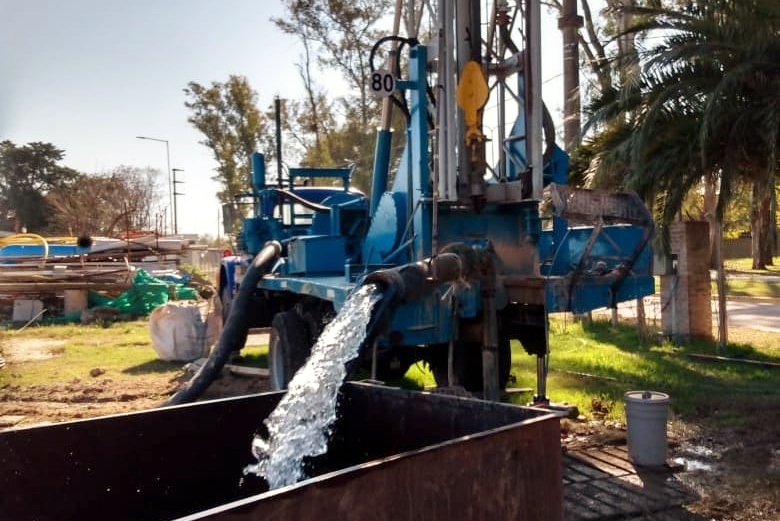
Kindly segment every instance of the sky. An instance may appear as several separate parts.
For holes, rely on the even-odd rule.
[[[263,110],[271,105],[275,96],[299,99],[304,93],[295,65],[303,51],[298,40],[279,31],[269,18],[283,16],[282,2],[269,0],[0,0],[0,138],[21,145],[35,141],[48,142],[65,151],[64,165],[86,173],[104,173],[123,165],[160,170],[165,202],[169,201],[166,142],[136,139],[139,135],[167,141],[171,168],[182,169],[177,174],[177,213],[178,233],[221,235],[216,183],[212,179],[216,165],[209,149],[199,143],[203,136],[188,123],[183,90],[191,80],[204,85],[226,81],[231,74],[244,75],[258,95],[258,106]],[[561,36],[554,16],[543,10],[543,97],[557,120],[562,106],[562,84],[560,80]]]

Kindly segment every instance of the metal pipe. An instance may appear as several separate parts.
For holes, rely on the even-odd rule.
[[[261,153],[254,151],[251,157],[252,173],[251,171],[252,179],[252,191],[253,195],[257,195],[260,191],[266,187],[265,178],[265,156]]]
[[[549,405],[549,400],[546,395],[546,383],[547,373],[548,355],[546,354],[542,356],[537,356],[537,392],[534,398],[533,403],[536,405]]]
[[[366,276],[364,283],[373,283],[379,286],[382,290],[393,287],[399,303],[415,300],[424,294],[426,287],[433,283],[442,283],[459,279],[462,275],[462,269],[463,263],[459,255],[455,253],[442,253],[435,257],[414,263],[410,263],[394,268],[374,271]],[[437,279],[432,278],[434,273]]]
[[[389,166],[391,151],[392,131],[388,129],[383,129],[379,128],[377,132],[374,161],[372,177],[370,198],[369,217],[372,218],[376,212],[382,195],[387,190],[387,183],[389,175]]]
[[[361,350],[368,346],[374,346],[372,354],[372,379],[376,379],[376,338],[391,316],[392,311],[400,304],[420,298],[432,284],[457,280],[461,278],[463,271],[463,264],[460,256],[454,253],[444,253],[435,257],[414,263],[410,263],[395,268],[375,271],[365,277],[363,284],[374,284],[382,294],[382,298],[373,308],[371,318],[366,328],[367,333],[366,338]],[[353,362],[348,369],[348,373],[357,366]]]
[[[457,85],[462,70],[470,56],[469,35],[470,28],[467,21],[471,0],[455,0],[454,5],[454,15],[455,25],[453,32],[455,40],[452,44],[455,48],[455,78],[453,86]],[[460,192],[461,197],[468,199],[471,194],[470,180],[471,176],[471,167],[470,156],[463,143],[466,128],[464,112],[453,105],[456,115],[456,123],[454,130],[457,134],[456,146],[459,151],[457,158],[458,183],[462,188]],[[451,98],[455,98],[455,88],[447,93]]]
[[[369,205],[369,217],[373,218],[378,206],[380,198],[387,188],[391,152],[392,134],[391,124],[392,120],[392,101],[391,96],[386,96],[382,102],[381,124],[377,132]],[[391,40],[391,47],[387,63],[387,69],[391,74],[395,74],[397,59],[398,40],[394,38]],[[395,12],[393,23],[392,36],[398,36],[399,32],[401,14],[403,7],[403,0],[396,0]]]
[[[282,154],[281,131],[281,101],[278,95],[274,97],[275,120],[276,153],[277,167],[277,184],[279,188],[283,188],[282,179]],[[292,180],[291,178],[290,183],[292,188]]]
[[[498,326],[496,302],[496,266],[492,255],[485,255],[485,269],[481,277],[481,287],[484,323],[483,330],[482,360],[483,372],[483,398],[490,401],[497,401],[501,398],[498,380]]]
[[[543,153],[542,149],[543,117],[541,90],[541,5],[538,0],[526,0],[526,47],[527,65],[525,73],[527,157],[527,164],[531,170],[532,186],[531,197],[540,201],[543,196]]]
[[[569,152],[579,142],[580,134],[580,109],[579,68],[578,29],[583,26],[583,18],[577,13],[577,0],[563,0],[561,16],[558,22],[558,26],[562,33],[563,41],[563,72],[564,94],[564,148]]]
[[[456,66],[454,62],[453,47],[455,40],[451,12],[455,7],[448,2],[439,2],[439,26],[438,61],[439,73],[438,78],[439,86],[437,103],[438,115],[437,129],[438,149],[438,200],[449,201],[457,201],[457,167],[458,163],[456,151],[462,148],[456,137],[462,134],[458,129],[458,112],[455,99],[456,85]]]
[[[240,350],[245,344],[249,326],[249,302],[261,278],[278,258],[282,251],[282,245],[276,241],[268,241],[254,259],[242,281],[237,294],[230,308],[230,312],[223,330],[218,342],[207,360],[185,386],[164,402],[161,406],[175,405],[192,402],[200,396],[217,377],[227,361],[231,352]]]
[[[498,83],[497,109],[498,119],[498,178],[500,182],[505,181],[507,177],[506,152],[505,148],[503,144],[506,138],[506,86],[504,77],[500,77]],[[508,24],[508,7],[505,2],[501,2],[502,6],[498,7],[496,2],[494,6],[493,20],[491,20],[491,24],[495,24],[497,18],[501,20],[501,24]],[[506,46],[503,38],[499,37],[497,42],[498,48],[497,56],[502,59],[506,50]],[[492,45],[492,41],[488,39],[488,46]]]
[[[391,129],[392,110],[392,101],[390,96],[383,98],[381,121],[381,130],[388,131]],[[398,43],[398,39],[391,39],[391,48],[388,56],[387,67],[391,74],[394,74],[396,68]],[[393,22],[392,35],[398,36],[400,28],[400,21],[403,8],[403,0],[396,0],[395,10]]]

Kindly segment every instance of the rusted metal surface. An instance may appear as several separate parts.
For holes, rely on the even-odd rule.
[[[643,519],[651,514],[647,519],[693,519],[684,515],[680,506],[697,499],[696,493],[687,487],[668,469],[645,469],[636,466],[629,460],[627,451],[624,447],[603,447],[569,453],[564,456],[565,471],[564,475],[565,521],[600,521],[618,519]]]
[[[161,520],[174,518],[242,497],[244,493],[239,484],[241,468],[251,459],[249,448],[254,430],[273,409],[280,398],[276,393],[223,400],[102,418],[0,432],[0,511],[4,520],[74,520],[104,518],[119,520]]]
[[[553,184],[548,186],[555,213],[572,221],[590,224],[597,222],[610,223],[624,223],[645,226],[653,226],[652,215],[637,194],[633,192],[614,192],[603,190],[585,189],[567,185]]]
[[[475,400],[353,383],[344,386],[329,454],[308,461],[307,468],[314,477],[296,485],[268,492],[261,479],[241,479],[241,469],[251,462],[250,439],[281,397],[281,393],[271,393],[0,433],[0,511],[6,519],[53,520],[110,517],[113,521],[190,519],[249,520],[365,519],[488,520],[563,520],[562,468],[558,418],[546,411]]]

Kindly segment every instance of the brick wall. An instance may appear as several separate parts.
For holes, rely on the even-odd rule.
[[[710,274],[709,267],[709,230],[708,223],[701,221],[674,222],[670,227],[671,253],[677,255],[677,274],[661,276],[662,325],[664,334],[682,339],[695,338],[713,339]]]

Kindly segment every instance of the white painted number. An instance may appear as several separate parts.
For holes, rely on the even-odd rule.
[[[382,97],[388,97],[395,91],[395,80],[393,75],[386,69],[380,69],[375,71],[371,74],[370,85],[371,91]]]

